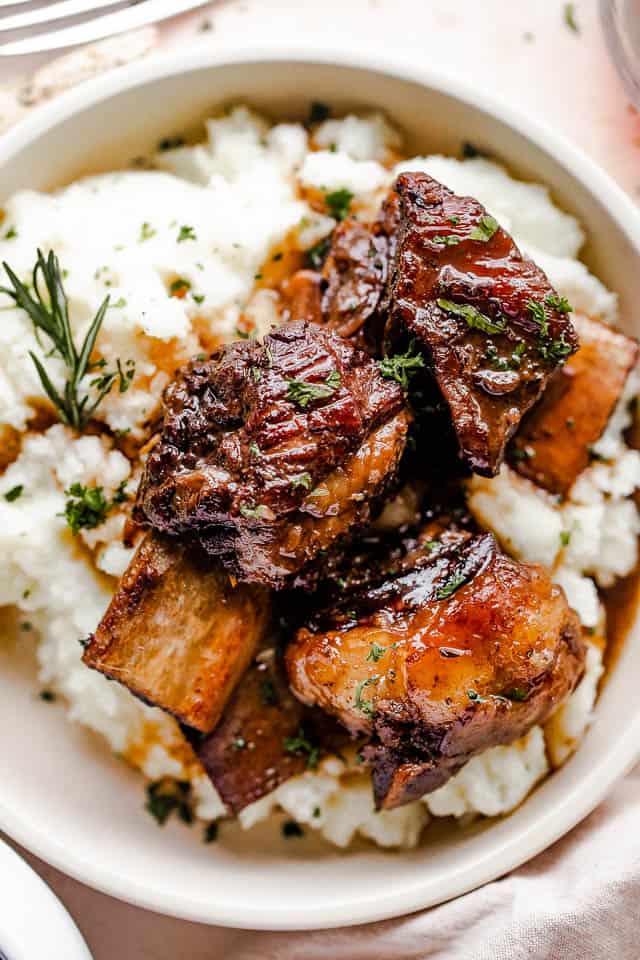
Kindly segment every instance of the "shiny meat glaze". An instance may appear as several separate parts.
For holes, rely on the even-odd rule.
[[[184,368],[166,392],[162,433],[150,454],[138,497],[136,513],[143,521],[172,536],[194,536],[206,551],[221,558],[226,567],[241,579],[279,587],[332,542],[369,518],[371,505],[392,483],[404,445],[409,418],[400,386],[382,377],[374,361],[329,331],[303,322],[287,324],[266,337],[264,342],[233,343],[204,361],[194,361]]]
[[[351,732],[372,737],[364,755],[372,766],[377,807],[391,808],[415,799],[441,785],[470,758],[488,747],[513,741],[546,717],[575,687],[583,672],[584,652],[578,619],[568,606],[562,591],[541,567],[520,564],[500,554],[492,536],[461,533],[449,544],[430,539],[412,554],[413,570],[402,564],[398,574],[353,593],[300,629],[285,657],[293,691],[304,703],[317,705],[336,716]]]
[[[352,339],[360,347],[373,355],[379,355],[386,316],[380,310],[388,278],[388,262],[389,242],[384,234],[376,232],[350,217],[338,225],[333,233],[329,250],[322,272],[324,290],[321,303],[323,321],[340,336]]]
[[[591,447],[601,436],[624,390],[626,381],[638,358],[638,345],[636,341],[594,319],[577,314],[573,320],[580,339],[580,349],[553,376],[540,400],[524,419],[514,439],[508,458],[513,467],[520,473],[554,494],[566,495],[579,475],[589,464]]]
[[[424,173],[401,173],[386,206],[398,215],[397,247],[390,269],[390,312],[385,336],[390,349],[396,353],[413,340],[425,351],[440,390],[449,407],[462,458],[473,471],[490,477],[498,471],[507,443],[523,415],[538,398],[553,370],[577,349],[577,337],[565,311],[544,273],[531,261],[524,258],[507,233],[499,227],[476,200],[457,196]]]
[[[84,664],[123,684],[138,697],[171,713],[183,722],[205,733],[215,726],[235,686],[271,626],[271,605],[267,590],[258,587],[243,585],[233,586],[227,573],[218,565],[197,556],[180,543],[148,533],[136,552],[95,634],[90,637],[83,655]]]

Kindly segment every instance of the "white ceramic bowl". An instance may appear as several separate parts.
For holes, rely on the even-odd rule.
[[[2,907],[0,911],[0,955],[9,960],[35,960],[39,957],[45,957],[49,960],[91,960],[87,946],[73,921],[61,903],[44,882],[8,845],[0,841],[0,889],[2,897]]]
[[[177,823],[160,830],[144,811],[141,779],[109,755],[102,744],[64,721],[61,708],[41,703],[33,694],[33,667],[2,657],[0,664],[0,826],[28,848],[71,875],[106,892],[158,911],[205,922],[253,928],[296,929],[359,923],[406,913],[449,899],[508,872],[559,838],[590,812],[639,755],[640,705],[636,687],[640,666],[640,638],[636,624],[601,695],[594,724],[576,756],[548,780],[510,817],[465,831],[443,824],[427,844],[409,853],[390,853],[363,846],[346,854],[302,842],[280,843],[274,832],[250,833],[224,829],[220,843],[206,847]],[[549,184],[557,201],[582,221],[589,237],[584,260],[619,296],[626,329],[640,333],[640,216],[628,197],[580,152],[549,131],[451,80],[375,60],[332,55],[247,50],[143,62],[81,87],[30,117],[0,143],[1,195],[22,187],[51,188],[84,173],[108,169],[150,149],[162,136],[194,125],[221,101],[246,100],[278,117],[305,116],[311,99],[327,101],[337,110],[364,105],[384,109],[407,134],[409,149],[458,153],[463,139],[491,149],[517,175]]]

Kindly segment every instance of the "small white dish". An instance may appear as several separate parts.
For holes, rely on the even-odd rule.
[[[300,842],[280,842],[278,828],[247,832],[223,827],[218,843],[206,846],[177,823],[160,829],[144,810],[143,780],[110,755],[103,744],[64,720],[62,709],[41,703],[34,695],[34,666],[20,667],[0,649],[0,729],[6,731],[0,756],[0,827],[44,859],[89,885],[152,910],[203,922],[258,929],[304,929],[362,923],[407,913],[447,900],[507,873],[553,843],[585,817],[638,758],[640,746],[640,705],[636,679],[640,671],[640,629],[636,622],[601,694],[594,723],[577,754],[507,818],[468,828],[442,824],[423,846],[410,852],[386,852],[362,845],[346,853]],[[277,117],[303,117],[312,99],[326,101],[339,113],[351,107],[373,106],[386,112],[406,133],[408,150],[458,153],[463,140],[491,150],[515,175],[549,184],[556,201],[582,221],[589,239],[583,259],[619,295],[623,327],[640,334],[640,213],[627,196],[582,153],[546,128],[451,79],[373,57],[297,49],[210,52],[146,61],[95,80],[40,109],[0,141],[1,198],[22,187],[49,189],[85,173],[107,170],[147,151],[163,136],[196,126],[218,104],[232,100],[249,102]]]
[[[0,842],[0,888],[2,900],[0,911],[0,957],[10,960],[35,960],[45,957],[49,960],[92,960],[85,942],[67,911],[40,877],[7,844]]]

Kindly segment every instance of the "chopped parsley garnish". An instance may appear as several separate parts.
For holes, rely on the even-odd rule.
[[[560,534],[560,542],[563,547],[566,547],[570,543],[571,535],[570,531],[563,530]]]
[[[545,307],[545,303],[558,309],[563,313],[567,313],[571,308],[567,301],[550,295],[545,302],[529,301],[526,306],[527,311],[531,318],[539,326],[539,334],[538,353],[543,360],[561,364],[572,351],[572,346],[566,342],[563,332],[558,339],[552,339],[550,335],[549,322]]]
[[[284,255],[282,251],[277,251],[272,257],[272,262],[277,262],[282,260]]]
[[[494,370],[505,371],[509,369],[516,370],[520,367],[523,355],[526,350],[526,344],[521,340],[516,346],[509,357],[504,357],[500,356],[494,343],[489,343],[485,351],[483,359],[487,361]]]
[[[296,737],[285,737],[283,741],[284,750],[288,753],[300,756],[307,755],[307,769],[316,769],[319,759],[319,748],[312,743],[306,735],[304,730],[301,726]]]
[[[186,225],[181,225],[177,239],[178,244],[179,243],[191,240],[193,241],[198,240],[193,227]]]
[[[40,699],[46,702],[55,702],[56,696],[54,692],[47,689],[45,689],[40,692]]]
[[[261,452],[258,444],[254,441],[249,443],[248,449],[250,453],[254,456],[260,456]]]
[[[288,390],[286,399],[305,410],[310,402],[331,397],[341,385],[341,374],[335,369],[327,378],[323,384],[310,383],[306,381],[294,380],[296,379],[287,380]]]
[[[330,115],[330,108],[325,103],[318,101],[312,101],[309,112],[307,124],[310,125],[314,125],[325,121]]]
[[[203,842],[207,844],[211,843],[216,841],[218,836],[219,830],[219,826],[217,822],[210,822],[205,828],[203,832]]]
[[[139,242],[143,242],[148,240],[155,236],[157,232],[150,224],[149,222],[143,222],[140,231],[139,238]]]
[[[295,820],[289,820],[282,823],[281,830],[283,837],[287,838],[304,836],[304,832],[300,825]]]
[[[372,642],[369,652],[365,660],[376,663],[383,657],[386,652],[387,648],[375,642]]]
[[[174,812],[184,822],[190,825],[193,821],[193,814],[190,803],[190,782],[164,779],[150,784],[147,788],[147,800],[145,808],[156,820],[159,825],[163,826]]]
[[[15,486],[8,491],[4,494],[4,498],[6,501],[11,503],[17,500],[22,494],[24,490],[24,485],[20,484]]]
[[[335,219],[340,221],[346,218],[349,213],[351,202],[353,199],[354,195],[350,190],[343,188],[326,194],[325,201],[329,214]]]
[[[415,340],[412,340],[405,354],[399,354],[392,356],[388,356],[377,363],[383,377],[396,380],[407,391],[411,378],[421,369],[425,366],[424,358],[417,350]]]
[[[303,473],[291,479],[290,483],[291,487],[295,489],[301,487],[307,490],[310,490],[312,486],[312,479],[311,474],[307,472],[303,472]]]
[[[244,517],[250,519],[263,519],[267,516],[268,508],[263,505],[259,505],[255,507],[243,504],[240,508],[240,514]]]
[[[90,324],[82,344],[78,347],[74,340],[68,313],[68,301],[63,284],[63,276],[58,259],[51,250],[46,258],[38,249],[30,289],[21,281],[5,261],[3,266],[12,288],[0,287],[2,291],[30,316],[37,338],[43,333],[51,343],[50,355],[56,355],[62,360],[67,372],[67,376],[62,393],[55,387],[42,362],[33,352],[29,352],[38,374],[42,386],[63,424],[82,431],[118,376],[117,370],[112,378],[104,373],[93,385],[97,388],[95,394],[79,395],[85,377],[99,367],[104,367],[104,361],[91,361],[91,356],[109,304],[107,295]]]
[[[305,252],[305,260],[308,267],[318,270],[322,267],[326,258],[331,242],[330,237],[325,237],[319,241]]]
[[[488,334],[495,334],[504,332],[506,325],[506,321],[502,319],[498,320],[492,320],[472,306],[460,304],[444,299],[437,299],[437,305],[447,312],[464,319],[470,329],[477,329]]]
[[[125,491],[126,480],[117,489],[112,500],[107,500],[102,486],[87,487],[77,482],[72,484],[65,492],[67,499],[65,506],[64,515],[68,525],[74,535],[78,534],[81,529],[94,529],[102,524],[105,520],[107,515],[116,505],[126,501],[128,497]]]
[[[364,680],[360,681],[356,684],[354,696],[354,706],[362,712],[368,717],[372,717],[374,712],[372,701],[363,699],[362,693],[368,686],[377,684],[380,679],[380,675],[374,675]]]
[[[114,383],[118,382],[118,390],[121,394],[127,391],[135,375],[135,360],[128,360],[123,368],[119,357],[116,362],[116,369],[112,371],[108,371],[95,378],[91,382],[91,386],[96,388],[99,393],[105,394],[109,392]],[[102,369],[107,364],[104,360],[96,362],[95,367]]]
[[[580,29],[577,22],[575,12],[575,3],[565,3],[563,10],[564,21],[567,27],[576,34],[580,33]]]
[[[192,293],[191,296],[194,302],[199,305],[203,303],[205,299],[205,295],[203,294],[198,294]]]
[[[535,450],[528,446],[521,448],[516,448],[511,451],[511,459],[515,462],[526,460],[534,458],[535,454]]]
[[[243,750],[247,748],[247,742],[245,738],[241,736],[237,736],[233,741],[232,745],[235,750],[239,751]]]
[[[12,226],[8,228],[3,237],[4,240],[8,240],[15,239],[18,235],[16,228],[12,224]]]
[[[455,235],[438,235],[432,238],[432,242],[436,244],[447,246],[451,246],[456,245],[460,243],[462,238]]]
[[[186,278],[178,277],[170,284],[169,291],[170,297],[175,297],[181,299],[185,297],[187,293],[191,288],[191,284]]]
[[[527,700],[529,695],[529,691],[525,688],[519,687],[514,687],[507,691],[506,691],[504,695],[507,699],[518,702],[523,702]]]
[[[489,242],[500,227],[498,223],[492,216],[485,214],[481,218],[478,224],[472,231],[470,235],[470,239],[485,242]]]
[[[261,701],[264,706],[271,706],[276,705],[279,701],[276,689],[273,683],[270,679],[267,678],[262,681],[260,688],[260,693]]]
[[[455,575],[445,582],[446,583],[435,592],[435,599],[442,600],[449,598],[455,592],[466,582],[467,578],[463,573],[459,575]]]
[[[568,314],[573,312],[573,307],[565,297],[562,297],[555,294],[550,294],[545,299],[545,304],[551,308],[554,309],[563,314]]]
[[[538,326],[540,330],[540,336],[544,338],[548,337],[549,331],[549,323],[544,304],[536,301],[529,301],[526,305],[526,309],[532,319]]]

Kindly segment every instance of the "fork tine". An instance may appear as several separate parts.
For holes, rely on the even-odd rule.
[[[169,18],[191,9],[204,6],[207,0],[145,0],[131,7],[104,15],[85,23],[74,25],[51,32],[0,45],[0,57],[37,53],[95,41],[105,37],[141,27],[156,21]]]
[[[63,0],[25,12],[12,15],[0,19],[0,32],[23,29],[35,26],[40,23],[44,23],[67,17],[85,14],[97,9],[115,5],[123,0]]]

